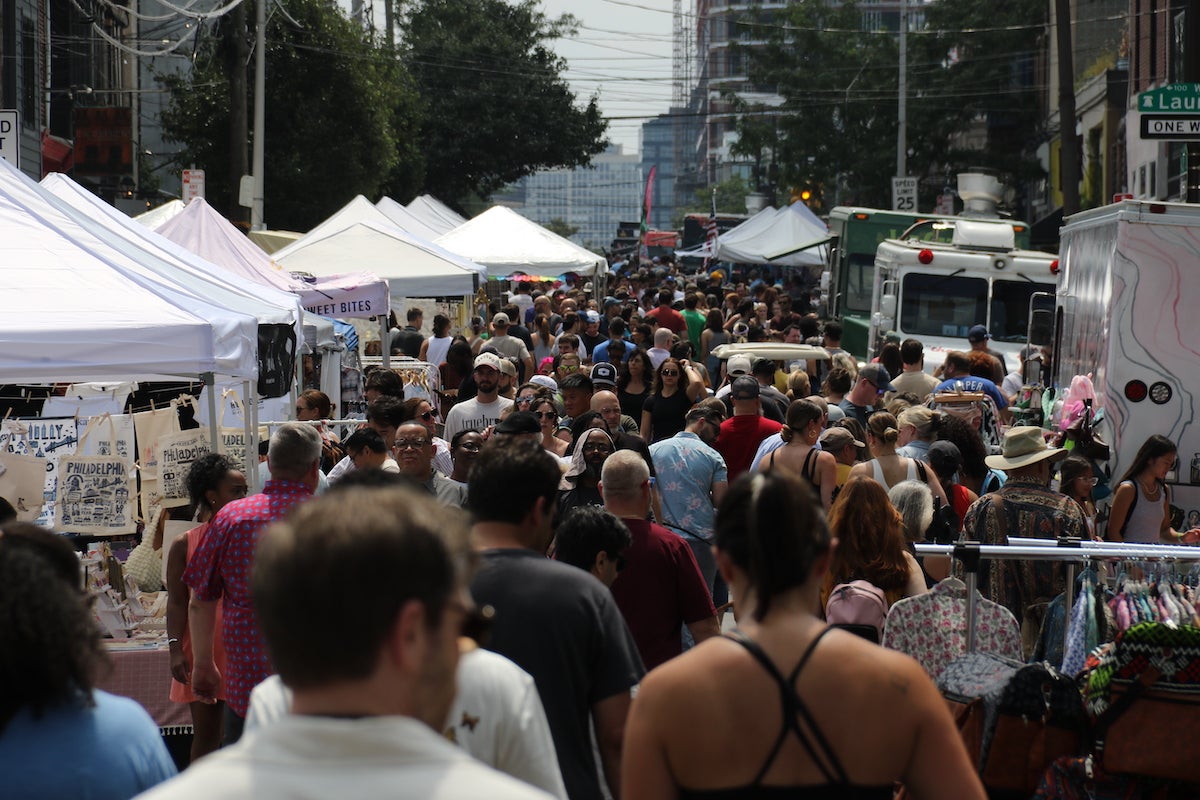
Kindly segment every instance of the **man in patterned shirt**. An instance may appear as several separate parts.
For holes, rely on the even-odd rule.
[[[316,428],[300,423],[287,423],[279,427],[269,440],[268,463],[271,476],[262,493],[229,503],[211,520],[203,541],[189,561],[182,580],[190,587],[189,622],[193,646],[192,690],[202,702],[213,702],[223,681],[226,698],[223,743],[231,744],[240,738],[252,688],[273,672],[252,607],[249,583],[257,541],[268,525],[284,517],[295,505],[311,497],[317,486],[322,442]],[[212,658],[216,602],[223,599],[223,641],[227,658],[227,675],[219,675]]]
[[[689,409],[685,418],[685,429],[674,436],[651,445],[650,452],[657,472],[663,513],[659,518],[666,527],[684,538],[692,549],[710,592],[714,586],[717,570],[712,548],[712,539],[715,528],[715,510],[728,486],[727,466],[723,456],[712,447],[720,435],[723,416],[720,401],[703,401]]]

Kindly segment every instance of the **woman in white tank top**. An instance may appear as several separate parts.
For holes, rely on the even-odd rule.
[[[1166,474],[1174,467],[1177,456],[1177,446],[1164,436],[1155,433],[1144,442],[1114,493],[1107,528],[1106,539],[1117,542],[1190,544],[1200,542],[1200,528],[1193,528],[1185,532],[1175,531],[1171,525],[1169,490],[1165,483]]]
[[[932,469],[919,463],[916,459],[902,457],[896,453],[899,432],[896,419],[891,413],[881,411],[870,415],[867,426],[867,445],[873,457],[871,461],[856,464],[851,470],[850,477],[860,475],[871,478],[888,490],[896,484],[906,480],[914,480],[926,482],[934,496],[944,503],[946,495]]]

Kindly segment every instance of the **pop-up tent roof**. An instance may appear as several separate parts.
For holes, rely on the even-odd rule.
[[[318,277],[335,272],[350,264],[366,269],[386,280],[392,297],[427,297],[468,295],[474,293],[480,278],[479,274],[463,265],[469,262],[457,256],[446,255],[433,245],[419,240],[392,225],[373,222],[357,222],[346,228],[317,237],[309,236],[277,254],[277,262],[288,271],[308,273]]]
[[[7,162],[0,160],[0,342],[0,374],[12,383],[102,379],[163,380],[211,372],[243,379],[255,377],[256,321],[251,317],[202,303],[126,267],[128,256],[95,237],[49,201],[36,185]]]
[[[495,274],[506,275],[516,272],[544,275],[572,272],[586,276],[607,272],[607,263],[605,259],[502,206],[495,206],[438,239],[436,243],[473,261],[484,265]]]
[[[431,227],[437,229],[442,233],[446,233],[464,223],[468,220],[431,195],[425,194],[415,198],[405,207],[409,212],[425,222]]]
[[[752,264],[775,264],[783,266],[821,265],[825,259],[815,248],[827,242],[830,236],[825,225],[819,221],[815,224],[808,218],[811,214],[806,207],[803,213],[791,205],[771,212],[769,218],[767,209],[719,237],[716,244],[716,257],[721,261]],[[791,250],[787,255],[777,258],[771,256]]]
[[[302,237],[304,235],[300,232],[277,230],[252,230],[247,234],[252,243],[258,246],[267,254],[272,254]]]
[[[185,205],[182,200],[172,199],[166,203],[133,217],[134,220],[150,229],[155,229],[184,210]]]
[[[405,231],[395,225],[385,214],[362,195],[358,195],[337,212],[311,230],[296,242],[274,253],[275,261],[293,272],[298,269],[285,264],[287,257],[302,246],[325,238],[359,223],[366,223],[385,230],[393,230],[400,234],[399,238],[416,245],[421,249],[455,265],[477,273],[482,280],[487,274],[486,267],[437,244]],[[342,259],[340,272],[362,268],[361,264],[356,265],[352,259]],[[440,294],[454,294],[448,291]],[[404,274],[412,274],[410,269]],[[318,274],[329,274],[324,271]]]
[[[338,275],[310,281],[294,276],[278,267],[274,261],[203,200],[198,198],[192,201],[183,212],[160,227],[156,232],[186,249],[255,284],[272,286],[298,296],[306,311],[319,314],[355,317],[368,317],[386,313],[389,298],[387,283],[375,275],[363,272]]]
[[[405,231],[421,239],[431,242],[449,230],[443,225],[432,226],[422,219],[391,198],[385,196],[376,203],[376,207],[395,225]]]

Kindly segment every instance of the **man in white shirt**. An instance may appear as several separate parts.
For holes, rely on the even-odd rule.
[[[354,487],[309,501],[259,540],[252,584],[256,610],[264,638],[280,677],[293,691],[292,714],[199,761],[181,775],[143,796],[152,800],[185,800],[218,797],[230,800],[270,797],[434,798],[486,797],[490,800],[529,800],[548,796],[475,760],[441,736],[455,693],[455,676],[459,659],[458,635],[478,616],[459,574],[467,546],[464,518],[437,506],[433,499],[407,489]],[[346,614],[344,604],[329,601],[344,593],[349,579],[357,600],[353,614]]]
[[[443,436],[447,441],[451,441],[458,432],[465,429],[473,429],[481,432],[498,421],[503,410],[512,405],[513,401],[498,395],[501,364],[498,355],[491,353],[481,353],[474,361],[473,376],[476,382],[477,392],[475,398],[457,403],[447,415]]]
[[[488,342],[502,357],[519,359],[525,366],[525,375],[532,375],[535,371],[532,357],[525,343],[519,338],[509,335],[510,320],[507,314],[499,313],[492,318],[493,335]]]

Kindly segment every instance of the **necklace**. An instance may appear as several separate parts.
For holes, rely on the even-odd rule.
[[[1145,483],[1140,478],[1138,482],[1143,494],[1146,494],[1147,499],[1154,500],[1158,499],[1161,487],[1157,480],[1152,480],[1151,483],[1152,488],[1147,488]]]

